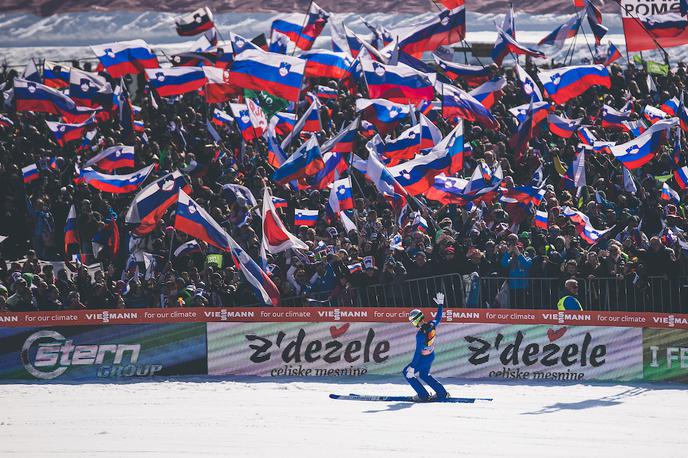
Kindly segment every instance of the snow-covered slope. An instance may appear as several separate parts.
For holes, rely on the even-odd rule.
[[[566,385],[464,382],[447,380],[447,389],[455,396],[492,397],[494,401],[471,404],[425,404],[329,400],[328,393],[409,394],[413,391],[397,377],[366,384],[356,380],[291,380],[269,379],[240,381],[199,380],[149,383],[70,385],[0,385],[0,456],[130,457],[223,456],[240,457],[385,457],[546,457],[686,457],[685,418],[688,400],[684,387],[641,385]]]

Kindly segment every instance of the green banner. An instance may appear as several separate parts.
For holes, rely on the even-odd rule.
[[[217,266],[218,268],[222,268],[223,266],[223,256],[220,254],[209,254],[208,256],[207,254],[206,262],[208,265],[213,264]]]
[[[643,379],[647,381],[663,381],[688,382],[688,331],[675,329],[643,329]]]
[[[257,99],[267,119],[271,118],[275,113],[283,110],[290,104],[287,100],[274,96],[264,91],[257,92],[249,89],[244,89],[244,96],[248,98]]]
[[[667,181],[673,177],[672,173],[667,175],[662,175],[653,177],[658,181],[662,183],[666,182]]]
[[[669,75],[669,66],[667,65],[652,61],[646,61],[648,73],[656,75],[665,76]]]

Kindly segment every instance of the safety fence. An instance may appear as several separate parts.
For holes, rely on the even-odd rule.
[[[282,299],[282,305],[287,307],[322,306],[361,307],[416,307],[432,305],[432,299],[437,292],[444,292],[447,303],[454,307],[480,308],[555,309],[560,298],[565,295],[564,278],[536,278],[532,277],[514,278],[492,276],[481,277],[476,274],[460,275],[456,273],[445,275],[391,282],[328,292],[314,293]],[[682,313],[688,312],[688,277],[673,278],[655,277],[642,278],[610,277],[606,278],[575,278],[579,285],[578,298],[585,310]]]

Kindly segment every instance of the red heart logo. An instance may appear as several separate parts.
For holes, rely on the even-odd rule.
[[[335,339],[341,336],[346,333],[349,328],[350,324],[351,323],[345,323],[339,327],[335,326],[331,326],[330,328],[330,332],[331,336]]]
[[[555,331],[555,330],[551,329],[548,329],[547,334],[548,338],[550,342],[554,342],[560,338],[566,333],[567,329],[566,327],[563,327]]]

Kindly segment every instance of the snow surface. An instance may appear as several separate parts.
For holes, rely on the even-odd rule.
[[[456,397],[492,397],[495,401],[470,404],[425,404],[331,400],[328,393],[350,394],[409,395],[411,388],[389,377],[369,383],[347,383],[340,380],[238,379],[204,378],[155,382],[80,385],[48,384],[0,385],[0,456],[137,456],[328,457],[380,456],[385,457],[504,456],[608,457],[625,456],[685,457],[688,444],[685,429],[688,395],[679,385],[622,385],[604,384],[566,385],[483,383],[452,380],[445,386]]]

